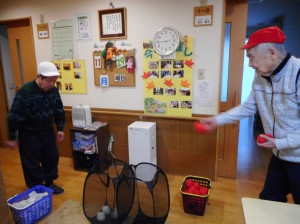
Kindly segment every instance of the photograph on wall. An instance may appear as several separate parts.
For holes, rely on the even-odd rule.
[[[86,78],[86,74],[85,61],[83,60],[56,60],[52,61],[56,66],[60,74],[60,75],[57,80],[56,85],[56,86],[61,94],[87,94]]]
[[[145,98],[144,103],[145,113],[150,114],[166,114],[167,108],[167,103],[162,101],[156,100],[158,99],[153,98],[149,97],[151,98]]]
[[[182,38],[181,37],[179,46],[176,51],[176,57],[173,59],[161,59],[152,46],[152,44],[143,43],[143,74],[142,78],[144,79],[144,112],[147,114],[156,114],[161,115],[191,117],[192,115],[192,95],[191,91],[193,88],[193,38],[189,36],[186,36]]]

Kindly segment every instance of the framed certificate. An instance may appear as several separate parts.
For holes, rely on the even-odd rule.
[[[100,39],[126,39],[127,37],[126,16],[126,8],[111,8],[113,9],[100,10],[98,11],[99,17],[99,21]]]

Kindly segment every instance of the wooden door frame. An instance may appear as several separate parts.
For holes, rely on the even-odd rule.
[[[220,102],[220,112],[224,112],[240,104],[243,73],[244,51],[240,50],[242,45],[243,47],[246,36],[247,24],[248,4],[248,0],[227,0],[226,4],[225,23],[231,23],[230,45],[230,49],[228,77],[228,83],[227,102]],[[238,149],[239,127],[239,122],[235,122],[235,123],[222,126],[218,128],[218,143],[217,176],[220,176],[232,178],[236,178],[237,174],[237,161]]]
[[[5,90],[5,82],[2,64],[2,56],[0,53],[0,109],[0,133],[0,147],[5,147],[5,143],[7,138],[7,121],[8,107],[7,98]],[[0,49],[1,51],[1,46]]]
[[[2,54],[0,54],[0,89],[1,87],[0,94],[0,120],[1,124],[0,129],[0,147],[5,147],[8,134],[7,123],[7,119],[9,108],[6,90],[7,86],[6,82],[5,81],[4,66],[2,58]],[[30,17],[21,17],[23,18],[18,18],[6,20],[0,20],[0,24],[10,26],[12,25],[16,27],[20,26],[24,26],[24,24],[28,25],[28,28],[31,30],[30,35],[33,47],[34,47],[33,53],[34,59],[34,64],[30,66],[33,66],[36,70],[36,57],[35,53],[34,40],[32,24],[32,18]],[[36,74],[30,74],[24,78],[27,80],[32,80],[33,75],[35,78]]]

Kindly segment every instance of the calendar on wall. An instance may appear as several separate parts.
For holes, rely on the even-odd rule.
[[[57,21],[52,23],[52,58],[53,60],[66,59],[73,59],[74,45],[74,37],[73,20],[71,19],[72,20],[67,20]]]

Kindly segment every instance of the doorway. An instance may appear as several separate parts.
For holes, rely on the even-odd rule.
[[[220,112],[224,112],[240,104],[241,89],[243,64],[243,53],[240,49],[244,42],[246,34],[247,14],[248,4],[247,0],[226,0],[226,9],[224,29],[223,66],[222,82],[220,104]],[[239,122],[233,122],[235,123],[223,125],[218,127],[218,140],[217,145],[218,149],[217,160],[217,176],[222,177],[236,178],[237,174],[238,139],[239,131]],[[226,79],[224,75],[226,72]]]
[[[34,79],[37,73],[36,68],[36,61],[35,50],[32,26],[31,17],[26,18],[17,19],[0,21],[0,70],[1,70],[0,77],[1,78],[0,87],[3,93],[0,93],[1,108],[0,113],[0,120],[1,124],[0,133],[0,146],[4,148],[7,137],[7,115],[16,91],[24,84]]]

